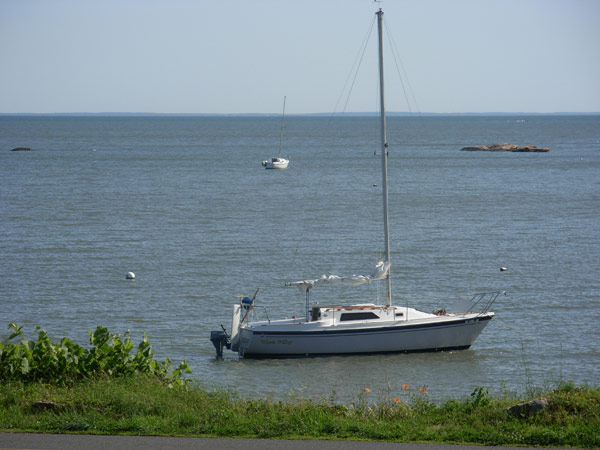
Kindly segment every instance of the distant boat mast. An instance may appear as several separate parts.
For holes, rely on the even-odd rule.
[[[285,110],[286,100],[286,96],[284,96],[283,108],[282,115],[280,133],[280,142],[279,147],[278,158],[281,157],[282,143],[284,126]]]

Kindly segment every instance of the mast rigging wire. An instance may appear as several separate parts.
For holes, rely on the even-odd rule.
[[[390,31],[390,29],[386,21],[385,26],[386,35],[390,44],[390,46],[396,69],[402,88],[409,112],[412,114],[411,102],[408,95],[405,84],[405,79],[408,90],[412,98],[417,114],[420,114],[420,109],[410,83],[408,76],[398,52],[398,47]],[[384,16],[384,23],[386,20]]]

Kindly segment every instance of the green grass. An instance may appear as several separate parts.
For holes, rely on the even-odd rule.
[[[31,340],[23,336],[22,328],[11,322],[9,336],[0,343],[0,431],[9,432],[73,433],[309,439],[382,440],[387,441],[600,448],[600,389],[565,383],[545,393],[535,393],[548,399],[549,407],[535,414],[515,416],[508,409],[524,399],[490,396],[485,388],[476,388],[468,398],[449,400],[442,404],[431,403],[425,387],[413,390],[404,384],[401,398],[392,398],[384,389],[378,394],[367,388],[349,405],[340,405],[330,400],[314,401],[296,398],[286,402],[242,398],[229,391],[210,391],[184,378],[184,374],[191,372],[185,360],[174,369],[169,359],[158,363],[146,336],[135,348],[128,335],[111,334],[103,326],[90,333],[90,348],[85,348],[65,338],[53,343],[44,330],[36,326],[37,340]]]
[[[0,385],[0,431],[70,433],[242,437],[250,438],[378,440],[410,442],[463,443],[490,445],[515,445],[596,448],[600,447],[600,389],[565,384],[545,394],[551,408],[528,417],[514,417],[507,409],[519,401],[491,398],[485,389],[477,389],[468,399],[447,401],[439,405],[432,404],[424,395],[413,397],[409,402],[381,401],[370,402],[367,395],[362,394],[350,405],[346,406],[300,399],[284,402],[243,399],[227,391],[210,392],[196,385],[170,385],[154,377],[139,375],[125,378],[103,378],[83,381],[64,387],[40,383],[6,382]]]

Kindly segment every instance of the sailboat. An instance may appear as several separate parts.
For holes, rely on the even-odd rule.
[[[479,293],[460,305],[456,302],[451,313],[443,309],[429,313],[406,306],[396,306],[392,304],[390,245],[388,207],[388,145],[387,141],[383,68],[383,45],[382,40],[383,10],[377,12],[379,44],[380,117],[384,240],[385,257],[376,266],[372,274],[348,277],[330,275],[285,284],[297,287],[306,296],[305,317],[277,320],[252,320],[257,290],[252,298],[246,297],[233,306],[232,321],[232,330],[229,335],[222,325],[222,330],[211,332],[211,340],[215,347],[218,357],[222,357],[224,347],[238,353],[241,358],[266,358],[364,354],[394,352],[417,352],[468,349],[495,315],[489,309],[503,291]],[[362,303],[351,305],[338,304],[310,306],[310,293],[313,288],[322,285],[359,285],[380,282],[386,285],[385,304]]]
[[[278,157],[273,157],[269,160],[262,161],[262,165],[267,169],[285,169],[288,167],[289,161],[288,159],[281,157],[282,146],[284,125],[285,111],[286,98],[284,95],[283,109],[281,122],[280,133],[280,139]]]

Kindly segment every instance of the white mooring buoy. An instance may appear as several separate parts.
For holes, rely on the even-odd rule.
[[[135,274],[132,272],[127,272],[126,277],[126,279],[131,280],[135,279]]]

